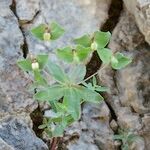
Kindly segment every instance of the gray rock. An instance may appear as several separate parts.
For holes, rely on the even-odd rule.
[[[112,121],[111,119],[110,125],[111,129],[115,132],[117,131],[118,127],[118,126],[117,122],[113,119]]]
[[[112,52],[118,51],[123,52],[127,55],[131,56],[133,58],[133,62],[125,68],[121,70],[115,71],[110,68],[112,67],[107,67],[100,71],[99,72],[99,78],[101,82],[108,87],[109,87],[110,91],[105,95],[107,103],[109,103],[115,113],[117,118],[117,122],[120,128],[125,129],[130,129],[139,133],[139,136],[145,137],[145,141],[142,139],[133,143],[132,148],[135,149],[137,148],[142,150],[149,148],[148,143],[146,147],[146,143],[149,139],[149,135],[142,135],[138,132],[150,129],[148,125],[143,126],[142,118],[141,116],[150,112],[149,97],[149,84],[150,86],[149,78],[150,74],[149,69],[149,60],[150,54],[149,50],[150,48],[144,41],[141,34],[138,29],[135,22],[136,22],[128,12],[125,8],[119,21],[112,34],[112,39],[110,42],[109,47],[114,51]]]
[[[9,7],[10,3],[9,4],[7,0],[5,3],[0,3],[0,55],[0,98],[1,96],[0,103],[0,117],[6,117],[6,115],[17,114],[24,112],[26,112],[30,113],[37,107],[37,103],[32,99],[32,95],[28,92],[26,87],[31,81],[26,74],[25,76],[23,72],[24,71],[21,71],[17,65],[17,63],[18,59],[22,58],[22,52],[21,47],[23,44],[23,38],[21,30],[19,28],[18,20],[10,9]]]
[[[0,138],[0,150],[14,150],[14,148],[13,147],[9,145],[4,141]]]
[[[131,149],[132,150],[146,150],[145,143],[143,139],[139,137],[140,138],[135,139],[137,140],[133,142],[130,147]]]
[[[135,20],[140,30],[143,34],[145,36],[145,40],[150,44],[150,1],[148,0],[134,0],[130,1],[128,0],[124,0],[125,5],[130,13],[133,14],[134,18],[135,16]]]
[[[111,39],[111,41],[109,45],[113,51],[128,50],[133,50],[139,45],[144,42],[144,38],[142,34],[140,33],[135,21],[134,17],[126,11],[126,8],[122,13],[120,18],[119,23],[118,23],[113,31],[113,35]]]
[[[143,118],[142,119],[142,123],[144,128],[142,128],[142,130],[140,132],[141,136],[144,138],[146,146],[147,149],[145,150],[149,150],[150,144],[149,140],[150,142],[149,138],[150,140],[150,114],[145,114]]]
[[[25,23],[33,20],[40,8],[39,9],[40,5],[39,7],[40,0],[15,0],[16,6],[16,12],[19,19],[19,21],[22,21],[20,22]]]
[[[150,75],[149,65],[150,61],[149,56],[150,58],[150,52],[148,51],[150,48],[149,46],[143,45],[139,47],[135,50],[135,51],[130,54],[132,54],[133,62],[132,64],[122,70],[117,72],[116,75],[117,84],[119,92],[118,96],[119,96],[120,101],[123,106],[129,106],[136,112],[140,114],[146,113],[150,112],[150,103],[149,98],[150,88],[149,89],[150,81],[149,79]]]
[[[48,150],[48,149],[45,143],[40,139],[36,137],[36,136],[31,129],[29,129],[27,125],[21,120],[16,118],[10,118],[4,122],[0,124],[0,138],[2,138],[5,142],[13,147],[14,147],[15,150]]]
[[[131,130],[135,131],[133,130],[140,130],[142,128],[142,124],[141,124],[139,115],[137,113],[133,113],[130,109],[131,108],[125,107],[120,108],[122,109],[118,109],[117,118],[119,126],[123,129]]]
[[[102,103],[98,105],[92,104],[85,104],[83,108],[83,113],[80,121],[74,124],[66,130],[65,138],[69,143],[66,147],[70,150],[82,149],[80,150],[96,150],[100,149],[104,150],[107,149],[111,149],[111,150],[115,149],[114,143],[112,137],[113,139],[113,132],[110,127],[109,124],[110,117],[110,112],[105,102],[102,102]],[[77,135],[77,139],[71,140],[74,135],[75,134]]]

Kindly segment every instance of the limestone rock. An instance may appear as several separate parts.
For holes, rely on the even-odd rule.
[[[142,127],[141,123],[140,122],[140,118],[138,114],[137,113],[133,113],[130,109],[131,108],[126,107],[122,107],[122,108],[118,110],[117,116],[118,116],[117,118],[119,125],[122,129],[136,130],[140,130]]]
[[[110,127],[109,124],[110,117],[110,112],[105,102],[101,102],[103,103],[99,105],[91,104],[85,104],[83,108],[83,111],[82,116],[80,121],[74,124],[66,130],[65,139],[69,141],[67,148],[70,150],[82,149],[83,150],[94,150],[103,149],[101,150],[110,149],[112,150],[116,148],[115,147],[113,141],[113,132]],[[77,136],[77,139],[71,140],[74,134],[78,135]]]
[[[33,111],[37,106],[37,103],[32,99],[32,95],[27,91],[27,84],[31,82],[27,77],[19,68],[17,65],[17,61],[22,57],[22,52],[21,47],[23,44],[23,38],[22,33],[19,28],[18,20],[10,9],[8,3],[0,3],[0,55],[0,98],[1,96],[0,103],[0,117],[3,117],[7,115],[15,114],[23,112],[27,112],[29,113]]]
[[[14,150],[14,148],[13,147],[9,145],[4,141],[0,138],[0,150]]]
[[[134,17],[126,11],[126,8],[122,13],[120,18],[119,23],[118,23],[113,31],[113,35],[111,39],[111,41],[109,45],[113,51],[126,50],[133,50],[140,44],[144,42],[144,38],[142,34],[140,33],[135,21]]]
[[[133,53],[132,52],[133,63],[127,67],[116,73],[117,87],[118,85],[119,94],[118,94],[122,105],[124,106],[128,106],[132,107],[133,110],[138,113],[141,114],[150,112],[150,104],[149,99],[150,87],[149,89],[150,81],[149,79],[150,75],[149,65],[150,61],[150,53],[149,51],[150,47],[146,45],[143,45],[136,49],[135,49]]]
[[[115,132],[116,130],[117,132],[118,126],[117,122],[113,119],[114,120],[111,120],[110,125],[111,129]]]
[[[125,129],[131,129],[139,133],[139,136],[145,137],[138,132],[142,131],[145,129],[149,130],[149,128],[146,124],[144,127],[141,119],[141,115],[146,114],[150,112],[149,97],[149,84],[150,86],[149,78],[150,74],[149,69],[149,61],[150,53],[149,51],[150,47],[144,41],[141,34],[138,29],[134,20],[131,15],[130,16],[125,8],[119,21],[112,34],[112,39],[110,42],[109,47],[114,51],[112,52],[118,51],[122,52],[129,56],[133,58],[133,62],[124,69],[115,71],[108,67],[99,72],[99,78],[104,85],[110,88],[110,90],[105,96],[106,100],[111,106],[115,113],[117,118],[117,122],[120,128]],[[145,141],[143,140],[137,142],[137,145],[142,145],[137,147],[142,150],[145,148],[146,150],[149,146],[145,145],[149,138],[149,135],[144,135],[146,136]],[[136,146],[133,144],[134,150]]]
[[[7,143],[13,147],[14,147],[15,150],[48,150],[48,149],[45,143],[40,139],[36,137],[36,136],[31,129],[29,129],[27,125],[21,120],[16,118],[9,118],[9,119],[0,123],[0,138],[1,138]]]
[[[19,19],[19,21],[22,21],[20,22],[25,23],[33,20],[36,15],[36,13],[38,13],[40,5],[40,3],[39,5],[40,0],[15,0],[16,6],[16,13]]]
[[[150,44],[150,1],[148,0],[134,0],[130,1],[128,0],[124,0],[125,5],[130,13],[134,15],[136,22],[140,30],[143,34],[145,36],[145,40]]]

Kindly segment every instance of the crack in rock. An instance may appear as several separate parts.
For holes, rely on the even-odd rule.
[[[22,34],[24,41],[23,39],[23,44],[21,46],[22,51],[24,59],[25,57],[26,59],[28,52],[28,45],[26,39],[25,33],[22,27],[22,25],[19,19],[19,16],[17,15],[16,6],[16,0],[12,0],[12,5],[11,3],[10,8],[16,17],[18,21],[19,27]]]

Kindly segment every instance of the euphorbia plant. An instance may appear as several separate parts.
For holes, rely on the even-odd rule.
[[[58,137],[63,135],[65,128],[74,122],[78,120],[81,116],[81,104],[84,102],[100,103],[103,99],[99,92],[107,91],[107,88],[102,86],[97,85],[96,78],[92,74],[91,79],[93,76],[92,83],[85,83],[91,77],[84,79],[86,72],[86,67],[84,63],[94,51],[97,51],[100,59],[103,63],[107,65],[111,65],[113,69],[120,69],[124,67],[130,63],[131,59],[127,57],[120,53],[113,54],[111,50],[107,48],[105,48],[109,42],[111,36],[112,35],[108,32],[97,31],[90,35],[86,34],[81,37],[74,40],[76,46],[67,46],[63,48],[60,48],[55,51],[58,58],[70,64],[70,68],[67,72],[63,69],[57,64],[52,61],[47,54],[40,54],[36,56],[33,56],[23,60],[19,60],[18,63],[19,67],[25,71],[33,74],[34,78],[33,87],[36,88],[36,92],[34,98],[40,102],[46,101],[50,104],[51,108],[51,117],[47,118],[47,116],[43,121],[43,125],[38,127],[45,130],[50,137]],[[63,28],[55,22],[48,25],[42,24],[31,30],[32,33],[37,39],[51,42],[58,39],[64,32]],[[52,77],[55,83],[51,85],[48,81],[48,76]]]

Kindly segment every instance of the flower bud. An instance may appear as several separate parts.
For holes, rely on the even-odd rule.
[[[118,61],[113,55],[111,58],[111,62],[115,63],[116,65],[118,62]]]
[[[33,62],[32,65],[32,69],[35,70],[39,69],[39,63],[37,62]]]
[[[98,46],[96,42],[93,42],[91,45],[91,49],[93,50],[97,50]]]
[[[73,52],[73,58],[75,63],[79,63],[80,61],[78,55],[77,57],[77,53],[74,49]]]
[[[45,32],[43,36],[44,41],[49,41],[51,37],[51,34],[47,32]]]

